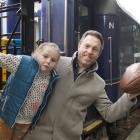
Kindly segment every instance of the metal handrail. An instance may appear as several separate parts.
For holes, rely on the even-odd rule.
[[[18,3],[17,4],[13,4],[6,6],[0,7],[0,10],[2,10],[6,8],[12,8],[18,6],[18,7],[22,4]]]
[[[68,37],[67,33],[68,19],[68,0],[65,0],[64,14],[64,51],[67,56],[68,52],[68,39],[67,41]]]

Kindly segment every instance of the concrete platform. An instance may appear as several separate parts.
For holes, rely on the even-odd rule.
[[[140,124],[138,124],[132,131],[129,135],[125,140],[140,140]]]

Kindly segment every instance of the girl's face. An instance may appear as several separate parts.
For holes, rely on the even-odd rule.
[[[43,48],[42,49],[35,52],[36,56],[36,58],[40,66],[40,70],[43,72],[49,73],[56,65],[58,61],[59,57],[58,50],[57,52],[56,48],[51,47],[47,47],[47,46]]]

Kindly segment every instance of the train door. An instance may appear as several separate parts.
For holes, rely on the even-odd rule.
[[[118,40],[118,34],[117,30],[118,26],[118,18],[116,12],[116,8],[114,2],[115,1],[109,0],[94,0],[96,1],[90,0],[51,0],[45,1],[47,0],[42,0],[42,38],[47,41],[51,41],[55,42],[59,45],[61,49],[67,56],[71,56],[76,49],[77,49],[77,45],[78,41],[81,36],[86,30],[93,29],[100,31],[103,34],[105,42],[104,49],[102,54],[99,60],[99,70],[98,72],[101,77],[106,81],[107,85],[106,87],[107,93],[110,99],[114,102],[118,99],[119,95],[119,89],[118,87],[120,75],[119,64],[119,56],[118,58],[119,51],[118,53],[119,49],[117,38]]]
[[[85,31],[89,29],[97,30],[98,31],[102,33],[104,38],[104,49],[98,61],[99,67],[98,74],[105,80],[106,84],[106,88],[107,94],[111,101],[114,102],[119,98],[119,85],[120,73],[119,54],[119,40],[118,42],[119,36],[119,29],[118,31],[119,23],[119,19],[116,10],[117,9],[114,1],[108,0],[103,1],[101,0],[94,0],[96,1],[88,0],[82,0],[81,3],[79,15],[80,17],[80,22],[79,26],[80,31],[80,35]]]
[[[76,17],[75,13],[76,6],[74,5],[77,5],[77,0],[76,1],[72,0],[51,0],[42,0],[42,9],[41,13],[42,22],[41,26],[42,34],[42,39],[46,41],[52,41],[56,43],[60,46],[62,52],[64,52],[66,56],[71,56],[75,50],[75,48],[74,44],[77,32],[75,28],[75,17]]]

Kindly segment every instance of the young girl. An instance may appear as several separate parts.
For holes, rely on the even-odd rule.
[[[31,56],[24,55],[16,56],[9,54],[8,55],[0,53],[0,65],[10,72],[11,74],[8,79],[6,85],[2,94],[0,98],[0,140],[20,140],[22,139],[29,128],[29,127],[33,128],[36,124],[40,117],[43,111],[47,104],[48,98],[51,94],[54,83],[58,77],[57,73],[54,69],[59,59],[60,55],[60,51],[58,46],[54,43],[48,43],[50,42],[46,43],[43,43],[38,47],[34,51]]]

